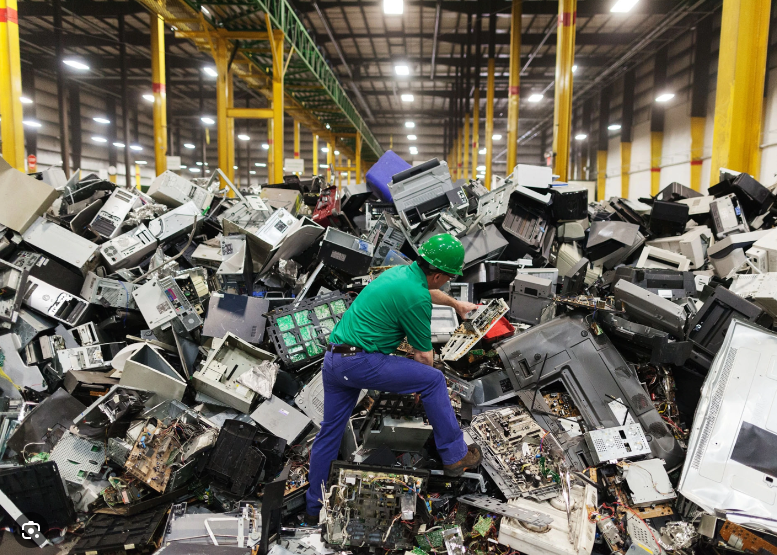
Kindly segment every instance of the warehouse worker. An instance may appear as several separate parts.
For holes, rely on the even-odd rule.
[[[397,266],[384,272],[361,292],[332,331],[323,364],[324,418],[312,448],[305,524],[317,524],[322,502],[322,486],[328,479],[331,462],[336,459],[346,426],[363,388],[402,394],[418,393],[433,429],[436,447],[442,459],[446,476],[457,476],[480,463],[481,454],[476,445],[467,446],[451,405],[445,378],[440,371],[432,367],[431,318],[432,303],[453,307],[461,317],[477,307],[470,303],[457,301],[438,289],[451,279],[461,274],[465,253],[462,243],[450,234],[440,234],[429,239],[419,249],[420,260],[410,265]],[[414,350],[414,360],[392,355],[405,337]]]

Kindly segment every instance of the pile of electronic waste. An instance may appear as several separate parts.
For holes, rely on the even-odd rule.
[[[777,554],[777,386],[777,241],[775,192],[748,176],[725,170],[706,196],[674,182],[652,198],[595,200],[591,184],[555,183],[550,168],[521,165],[489,190],[476,180],[452,180],[445,162],[433,160],[412,168],[390,151],[367,172],[367,185],[334,186],[315,176],[240,190],[218,169],[209,178],[189,180],[169,171],[157,177],[147,191],[119,187],[94,175],[66,177],[58,168],[24,176],[0,160],[0,334],[0,552],[14,542],[27,546],[57,544],[61,552],[98,554],[115,552],[308,554],[355,553],[582,555],[586,554],[659,555],[723,550]],[[319,526],[303,526],[310,449],[323,416],[324,395],[321,366],[329,334],[362,289],[392,266],[411,264],[424,240],[443,231],[457,236],[466,247],[465,272],[444,291],[480,306],[462,321],[451,307],[433,306],[431,327],[436,366],[446,376],[451,402],[467,441],[481,447],[483,463],[455,478],[445,476],[424,407],[413,396],[363,390],[343,437],[340,459],[331,465]],[[412,348],[403,342],[395,356],[412,356]]]

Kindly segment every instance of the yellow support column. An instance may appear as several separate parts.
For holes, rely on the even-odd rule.
[[[507,164],[506,173],[511,174],[517,162],[517,151],[519,108],[520,74],[521,28],[522,0],[513,0],[512,5],[510,51],[508,97],[507,142]]]
[[[300,159],[300,123],[295,120],[293,123],[294,139],[294,159]]]
[[[226,173],[230,180],[234,183],[235,179],[235,118],[227,116],[227,138],[228,160],[228,170]],[[230,68],[227,81],[227,87],[228,107],[234,107],[234,77],[233,72]],[[233,199],[234,193],[231,189],[228,192],[228,197]]]
[[[333,147],[330,136],[327,140],[327,184],[332,186],[333,182],[333,177],[332,173],[334,162],[334,158]]]
[[[267,152],[267,159],[268,183],[275,183],[274,178],[274,166],[273,143],[273,120],[268,118],[267,123],[267,130],[268,142],[269,148]]]
[[[25,172],[24,130],[22,125],[23,115],[22,105],[20,99],[22,95],[22,87],[19,42],[18,13],[16,0],[0,0],[0,136],[2,140],[2,156],[13,167],[20,171]]]
[[[573,78],[572,67],[574,62],[575,48],[576,14],[576,0],[559,0],[559,9],[557,33],[554,116],[553,151],[555,157],[554,173],[559,175],[562,182],[567,180],[568,176],[572,107],[573,85]]]
[[[355,183],[363,183],[364,181],[361,174],[362,166],[362,162],[361,158],[362,154],[362,138],[361,133],[357,131],[356,136],[356,141],[355,162],[356,166],[355,173]]]
[[[351,174],[350,167],[351,169],[350,159],[346,159],[346,166],[349,168],[346,173],[346,185],[350,185]]]
[[[457,143],[457,179],[460,179],[464,177],[463,154],[466,150],[466,144],[464,138],[464,132],[463,127],[459,131],[459,139]]]
[[[159,175],[167,170],[166,157],[167,153],[166,88],[164,26],[164,19],[158,14],[150,13],[150,30],[152,65],[152,90],[154,98],[153,116],[154,132],[155,166],[156,174]]]
[[[272,83],[273,97],[272,106],[274,114],[273,119],[273,142],[272,147],[274,160],[273,167],[274,183],[281,183],[283,179],[284,133],[284,105],[283,101],[284,89],[284,69],[283,65],[284,43],[284,39],[282,35],[278,38],[271,38],[271,43],[273,46],[273,78]]]
[[[458,160],[459,156],[459,140],[458,136],[454,140],[452,152],[452,156],[451,173],[453,179],[458,180],[459,164]]]
[[[596,200],[600,201],[604,200],[606,183],[607,150],[599,150],[597,153],[597,193]]]
[[[704,141],[706,125],[706,118],[702,117],[691,117],[691,188],[695,191],[701,191],[701,181],[702,161],[704,146]]]
[[[229,172],[232,171],[232,167],[229,163],[229,150],[228,146],[229,128],[227,114],[227,109],[229,105],[229,90],[228,83],[229,79],[227,45],[226,40],[219,37],[216,41],[217,99],[216,97],[217,115],[218,166],[229,178]],[[228,187],[222,179],[221,188]]]
[[[468,112],[465,115],[464,131],[463,144],[463,165],[462,178],[468,178],[469,174],[469,166],[470,132],[470,117]]]
[[[660,185],[660,178],[662,154],[662,150],[663,132],[651,132],[650,136],[651,148],[651,195],[654,196],[658,194]]]
[[[719,52],[710,185],[718,183],[718,168],[723,167],[751,174],[757,179],[760,171],[758,165],[762,118],[763,93],[765,76],[771,4],[770,0],[724,0],[721,22],[720,44],[725,46]]]
[[[620,142],[621,162],[621,196],[624,198],[629,198],[630,172],[631,150],[632,143],[628,142]]]
[[[312,159],[312,170],[311,175],[320,175],[319,169],[318,156],[318,135],[314,133],[313,136]]]
[[[488,190],[491,190],[492,174],[493,142],[494,93],[495,67],[495,58],[489,58],[488,63],[487,90],[486,113],[485,139],[486,145],[486,157],[485,164],[486,168],[485,177],[485,185]]]
[[[480,94],[478,89],[474,90],[473,105],[472,128],[472,143],[471,147],[472,151],[472,170],[471,175],[473,180],[477,178],[477,171],[479,151],[479,108]]]
[[[337,184],[339,190],[342,186],[342,170],[338,168],[342,167],[341,159],[341,155],[339,151],[337,151],[336,158],[336,168]]]

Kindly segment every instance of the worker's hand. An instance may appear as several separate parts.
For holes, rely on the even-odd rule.
[[[417,393],[412,394],[414,395],[415,405],[418,405],[421,401],[420,395]]]
[[[458,301],[454,307],[456,311],[460,318],[464,319],[467,313],[478,308],[478,305],[471,303],[462,301]]]

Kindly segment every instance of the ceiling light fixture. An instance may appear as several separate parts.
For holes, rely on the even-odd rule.
[[[408,128],[413,128],[415,127],[415,123],[411,121],[407,121],[406,123],[405,121],[405,127]]]
[[[248,141],[250,140],[250,136],[244,134],[240,134],[237,138],[242,141]]]
[[[266,167],[266,163],[257,163],[256,166],[261,167]]]
[[[218,73],[215,68],[214,68],[210,66],[206,66],[202,69],[206,74],[212,77],[218,77]]]
[[[398,65],[395,65],[395,73],[400,76],[408,76],[410,72],[409,67],[409,66],[402,64]]]
[[[391,15],[403,15],[403,0],[383,0],[383,8],[384,14]]]
[[[414,100],[414,95],[412,94],[402,94],[401,96],[401,100],[404,102],[413,102]]]
[[[577,71],[578,67],[577,65],[573,65],[572,68],[572,73],[575,73]]]
[[[334,152],[335,155],[340,155],[340,151],[336,150]]]
[[[62,61],[63,63],[77,70],[86,71],[90,69],[88,65],[80,61],[73,59],[67,59]]]
[[[184,148],[189,149],[194,149],[196,148],[194,144],[189,143],[185,143],[183,146]]]
[[[256,175],[256,171],[254,170],[250,170],[249,173],[251,175]]]
[[[120,142],[114,142],[113,145],[114,146],[118,148],[125,148],[125,144]]]
[[[35,128],[39,128],[43,126],[40,122],[33,120],[23,120],[23,124],[29,127]]]
[[[205,116],[203,116],[202,118],[201,116],[201,121],[207,125],[211,125],[215,124],[215,120],[209,117]]]
[[[134,162],[139,165],[146,165],[147,163],[147,161],[142,160],[138,160]]]
[[[617,0],[613,6],[610,11],[613,13],[624,13],[629,11],[637,4],[638,0]]]
[[[202,166],[203,164],[203,162],[201,161],[197,161],[196,164],[198,166]]]
[[[209,10],[204,6],[201,6],[201,10],[204,14],[209,16],[210,14]]]
[[[142,97],[145,100],[151,103],[155,102],[155,98],[153,94],[143,94]]]
[[[326,153],[328,153],[328,147],[322,147],[321,150],[321,152]]]
[[[534,93],[536,94],[532,94],[528,97],[528,101],[533,103],[537,103],[544,99],[544,95],[542,94]]]
[[[483,148],[478,151],[478,153],[481,155],[485,155],[487,153],[487,149],[485,148]]]
[[[674,93],[664,93],[660,95],[656,98],[657,103],[658,102],[666,102],[670,100],[675,97]]]
[[[93,141],[97,143],[107,143],[107,139],[103,137],[99,136],[93,136],[91,137],[92,141]]]
[[[138,152],[143,150],[143,147],[139,145],[132,145],[131,144],[130,149],[134,151],[138,151]]]
[[[265,150],[269,150],[270,147],[268,143],[264,143],[260,146]]]
[[[32,100],[26,97],[22,96],[19,99],[22,104],[32,104],[33,102]]]
[[[620,124],[612,124],[608,126],[608,130],[615,131],[622,129]]]
[[[197,167],[191,167],[193,168],[189,168],[189,171],[193,173],[200,173],[201,171],[201,169]]]
[[[102,117],[94,117],[93,120],[94,121],[97,123],[102,124],[109,124],[111,123],[110,120]]]
[[[415,135],[407,135],[407,139],[413,141],[417,140],[417,136]]]
[[[493,134],[492,136],[492,140],[495,141],[499,141],[502,139],[502,135],[500,134]]]
[[[479,165],[481,166],[477,166],[476,169],[479,172],[485,172],[486,170],[486,166],[484,165]]]
[[[582,141],[586,139],[587,138],[587,134],[584,134],[583,133],[575,135],[575,140],[580,141]]]
[[[319,164],[319,168],[322,169],[328,169],[328,165],[326,164]]]

